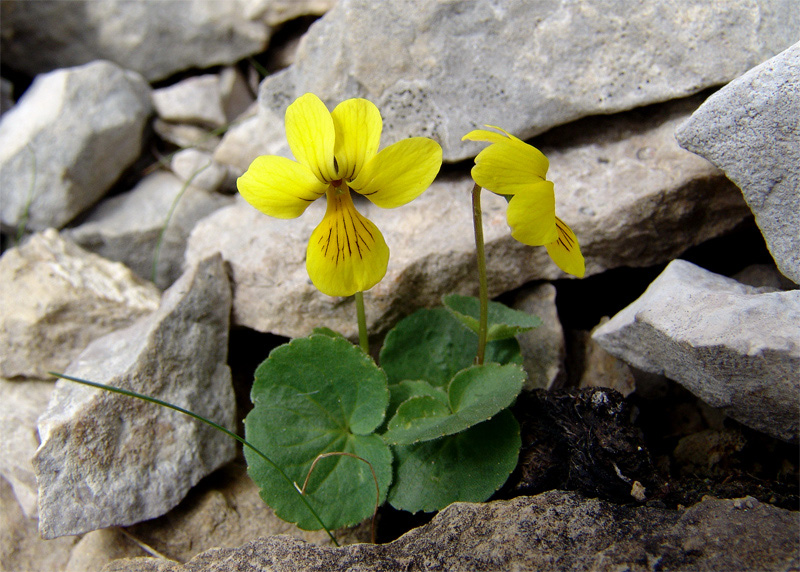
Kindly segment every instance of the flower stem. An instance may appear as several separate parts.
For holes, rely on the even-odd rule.
[[[367,329],[365,309],[363,296],[363,292],[360,291],[355,293],[355,298],[357,311],[357,315],[359,335],[359,345],[368,355],[370,350],[369,345]]]
[[[481,187],[475,184],[472,192],[472,196],[474,231],[476,244],[477,263],[479,279],[479,295],[480,307],[477,356],[476,354],[476,365],[482,365],[484,362],[488,328],[488,289],[486,267],[484,239],[482,221],[482,212],[480,199]]]

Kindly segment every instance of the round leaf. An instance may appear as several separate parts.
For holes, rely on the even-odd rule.
[[[489,301],[488,306],[488,325],[487,340],[490,341],[510,338],[539,326],[542,322],[539,317],[510,308],[500,303]],[[480,301],[473,297],[451,294],[443,298],[444,304],[458,320],[477,334],[479,326]]]

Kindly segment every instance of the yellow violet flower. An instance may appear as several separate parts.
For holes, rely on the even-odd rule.
[[[388,265],[389,249],[377,227],[356,210],[350,192],[359,193],[381,208],[393,208],[406,204],[420,195],[432,182],[441,167],[442,148],[430,138],[416,137],[397,142],[378,152],[382,121],[378,108],[366,99],[350,99],[340,103],[331,113],[317,96],[307,92],[288,107],[285,118],[287,141],[296,161],[278,156],[257,157],[237,182],[238,191],[250,204],[265,214],[278,218],[299,217],[314,200],[326,195],[327,209],[323,219],[311,235],[307,248],[306,263],[309,276],[319,291],[332,296],[347,296],[370,289],[384,277]]]
[[[507,220],[515,239],[527,245],[536,246],[544,245],[555,264],[565,272],[582,278],[585,273],[585,263],[576,237],[568,225],[555,215],[555,196],[553,183],[545,179],[549,164],[547,158],[537,149],[498,127],[488,126],[502,133],[485,130],[473,130],[461,139],[491,143],[477,155],[471,174],[476,184],[494,193],[511,197],[507,208]]]

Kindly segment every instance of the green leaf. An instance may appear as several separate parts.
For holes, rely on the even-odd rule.
[[[405,380],[424,380],[437,387],[445,387],[457,372],[473,364],[477,350],[477,335],[462,325],[447,309],[441,308],[421,309],[402,320],[388,333],[380,354],[380,362],[391,384],[397,384]],[[488,343],[484,361],[502,363],[522,363],[519,346],[514,338]]]
[[[338,338],[347,339],[344,335],[330,328],[326,327],[317,327],[312,330],[312,334],[316,334],[323,335],[334,338]]]
[[[406,380],[396,384],[389,386],[390,394],[389,406],[387,410],[387,417],[391,418],[402,403],[413,397],[422,396],[429,396],[437,399],[449,409],[449,400],[447,394],[443,389],[435,387],[423,380]]]
[[[313,335],[307,338],[296,339],[275,349],[257,370],[251,396],[255,406],[245,420],[246,438],[274,461],[298,486],[302,486],[311,465],[318,455],[334,451],[353,453],[372,464],[378,479],[381,502],[385,499],[391,479],[392,454],[388,447],[374,431],[383,421],[389,397],[385,375],[365,353],[343,338]],[[372,514],[376,498],[375,484],[369,466],[360,460],[343,456],[334,456],[320,460],[310,478],[306,492],[307,499],[330,529],[356,524]],[[310,512],[278,472],[259,457],[245,450],[250,476],[259,485],[262,498],[281,518],[307,530],[319,529],[319,525]]]
[[[440,510],[452,502],[482,502],[500,488],[516,466],[521,442],[518,423],[510,411],[506,410],[489,420],[458,434],[431,441],[410,445],[393,447],[397,460],[394,481],[388,500],[393,507],[411,512]]]
[[[472,366],[456,374],[448,386],[448,402],[444,403],[432,396],[420,395],[412,397],[401,404],[389,423],[383,437],[388,443],[406,445],[422,441],[427,441],[460,432],[472,426],[487,420],[509,406],[520,392],[526,377],[524,370],[516,365],[485,364],[480,366]]]
[[[512,309],[500,303],[489,301],[488,306],[488,325],[487,340],[490,341],[510,338],[539,326],[542,322],[539,317],[523,312]],[[478,299],[473,297],[451,294],[443,298],[444,303],[454,316],[470,329],[477,334],[479,327],[480,303]]]

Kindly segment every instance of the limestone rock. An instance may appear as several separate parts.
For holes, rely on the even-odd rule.
[[[274,26],[303,16],[314,15],[322,15],[333,7],[337,0],[245,0],[246,15],[252,19],[257,18],[266,21],[269,25]]]
[[[64,568],[64,572],[94,572],[100,569],[105,565],[118,559],[143,557],[148,555],[145,550],[119,529],[102,529],[84,534],[71,551],[69,559]]]
[[[229,181],[228,171],[224,166],[217,163],[209,153],[197,149],[189,148],[175,153],[170,164],[170,169],[183,182],[210,192],[218,191],[225,185],[235,188],[235,182]]]
[[[314,92],[330,105],[351,97],[366,97],[376,103],[384,116],[385,144],[412,135],[432,136],[442,144],[445,160],[455,161],[476,155],[479,145],[461,143],[462,135],[482,124],[500,125],[524,139],[583,116],[611,113],[681,97],[730,80],[796,42],[800,19],[794,0],[774,0],[758,3],[725,3],[694,0],[637,4],[626,2],[556,0],[535,5],[525,0],[493,2],[443,2],[436,0],[342,0],[304,37],[294,66],[264,80],[259,96],[261,104],[281,116],[288,104],[305,92]]]
[[[630,367],[625,363],[607,352],[596,342],[592,338],[590,332],[580,332],[583,352],[582,369],[578,386],[582,388],[595,387],[602,387],[614,389],[626,397],[636,390],[636,379]],[[599,326],[607,322],[609,317],[604,317]]]
[[[154,311],[158,306],[159,294],[156,288],[133,275],[124,265],[105,260],[80,248],[53,229],[32,236],[22,247],[6,250],[0,261],[0,376],[8,378],[16,377],[47,378],[50,371],[62,371],[91,341],[117,329],[130,325],[137,319]]]
[[[11,486],[18,503],[27,517],[35,518],[37,514],[38,489],[31,460],[39,444],[37,429],[37,419],[45,411],[54,388],[54,382],[32,380],[11,382],[0,378],[0,476],[6,479]]]
[[[518,295],[512,304],[513,308],[539,317],[543,321],[540,326],[517,337],[521,350],[528,378],[523,389],[530,390],[537,388],[548,389],[562,384],[565,379],[564,361],[566,353],[564,335],[556,307],[556,289],[552,284],[544,283],[525,290]]]
[[[647,266],[670,260],[691,246],[728,231],[750,213],[739,192],[712,164],[678,147],[673,135],[675,127],[699,105],[699,100],[691,99],[645,110],[639,110],[612,117],[592,118],[554,131],[541,141],[541,148],[550,158],[549,178],[555,182],[557,213],[576,231],[586,262],[587,276],[620,266]],[[232,266],[234,285],[234,322],[257,330],[291,337],[306,335],[316,326],[324,325],[352,336],[356,333],[354,301],[322,296],[309,281],[305,267],[306,242],[325,211],[321,200],[296,220],[273,220],[241,201],[206,218],[192,231],[187,248],[187,261],[196,260],[218,250]],[[441,176],[420,198],[396,210],[379,209],[364,200],[357,203],[359,210],[380,228],[392,252],[385,279],[365,294],[370,332],[383,332],[417,307],[438,305],[443,293],[477,294],[477,275],[469,193],[473,183],[465,174]],[[506,200],[487,192],[482,194],[490,292],[492,297],[535,280],[563,277],[543,248],[531,248],[512,240],[505,218]]]
[[[247,0],[199,0],[147,3],[122,0],[109,0],[101,2],[62,2],[56,1],[30,2],[20,1],[4,2],[2,6],[2,48],[5,64],[32,75],[58,68],[82,64],[95,59],[106,59],[138,72],[151,81],[163,79],[178,71],[193,68],[205,68],[220,64],[232,64],[246,56],[262,52],[270,36],[270,28],[262,22],[246,17]]]
[[[185,148],[193,147],[208,152],[213,152],[215,148],[220,142],[221,138],[202,127],[186,124],[175,124],[164,121],[157,117],[153,122],[153,127],[154,131],[161,139],[178,147]]]
[[[22,225],[34,230],[62,226],[100,199],[124,171],[141,153],[143,129],[151,108],[149,87],[141,76],[109,62],[99,61],[79,67],[55,71],[38,77],[13,108],[0,119],[0,223],[7,229]],[[39,5],[25,2],[13,5]]]
[[[5,78],[0,78],[0,115],[4,114],[13,107],[14,103],[13,94],[13,84]]]
[[[40,445],[33,462],[39,486],[40,533],[46,538],[79,533],[115,525],[125,525],[160,516],[178,504],[194,484],[235,456],[235,442],[229,437],[183,414],[146,402],[60,380],[49,407],[39,420]],[[234,425],[235,404],[230,371],[226,364],[230,305],[230,289],[225,269],[219,257],[210,257],[193,266],[165,293],[158,311],[129,327],[94,341],[67,369],[67,375],[129,389],[181,406],[231,429]]]
[[[207,127],[216,128],[222,127],[228,121],[224,110],[219,76],[214,74],[207,74],[200,76],[194,76],[164,88],[157,89],[152,92],[152,101],[156,112],[161,119],[174,123],[183,123],[196,124]]]
[[[783,440],[797,443],[800,431],[800,413],[797,407],[797,397],[800,387],[800,291],[766,292],[709,272],[685,261],[676,260],[650,285],[643,295],[597,330],[593,337],[608,352],[640,369],[664,375],[678,382],[713,407],[720,408],[729,416],[744,424]]]
[[[341,548],[320,547],[286,536],[263,537],[238,548],[209,550],[183,565],[163,566],[149,560],[118,561],[102,569],[106,572],[165,570],[171,572],[218,571],[254,569],[276,572],[314,572],[412,570],[447,570],[451,572],[472,572],[476,570],[629,570],[633,572],[649,572],[655,568],[674,571],[758,570],[766,572],[791,570],[800,563],[797,552],[798,522],[795,513],[763,504],[752,498],[728,500],[709,499],[681,511],[644,507],[618,506],[596,499],[585,499],[574,493],[554,491],[531,497],[482,504],[454,503],[437,515],[432,522],[387,545],[358,544]]]
[[[220,143],[214,150],[214,159],[218,162],[232,167],[237,177],[244,173],[255,158],[262,155],[278,155],[292,158],[286,141],[284,127],[282,120],[271,114],[265,113],[256,114],[254,109],[240,118],[224,135]]]
[[[81,225],[69,231],[69,236],[83,247],[108,259],[123,262],[141,277],[151,280],[156,254],[158,259],[155,283],[165,289],[181,275],[185,247],[189,234],[197,222],[214,211],[231,203],[231,198],[187,184],[171,173],[157,171],[141,180],[132,190],[104,201],[89,213]]]
[[[675,133],[682,146],[704,157],[722,169],[729,178],[740,187],[779,269],[789,278],[800,284],[800,175],[800,42],[776,56],[751,70],[710,97]]]

